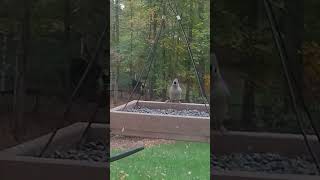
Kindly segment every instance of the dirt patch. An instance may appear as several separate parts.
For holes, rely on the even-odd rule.
[[[112,134],[110,143],[111,149],[117,149],[124,150],[132,148],[143,145],[147,148],[158,145],[163,144],[172,144],[176,142],[173,140],[157,139],[153,139],[137,137],[133,137],[117,135],[113,135]]]

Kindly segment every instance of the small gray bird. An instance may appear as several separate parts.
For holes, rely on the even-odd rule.
[[[181,98],[182,90],[179,85],[179,82],[177,78],[176,77],[173,81],[173,82],[169,90],[169,97],[171,102],[176,101],[178,101],[180,103]]]
[[[215,54],[212,54],[213,61],[213,65],[211,73],[211,77],[213,78],[213,83],[211,91],[212,93],[212,103],[211,101],[213,108],[213,116],[215,120],[217,123],[219,129],[223,134],[227,131],[224,126],[224,120],[228,111],[228,103],[230,95],[229,89],[228,88],[220,73],[218,62],[216,57]]]

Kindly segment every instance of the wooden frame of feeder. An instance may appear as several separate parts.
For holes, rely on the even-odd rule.
[[[83,160],[58,159],[42,157],[33,157],[38,153],[51,134],[48,134],[4,150],[0,152],[0,160],[1,178],[13,180],[29,179],[36,180],[55,180],[59,179],[96,180],[104,179],[109,177],[108,170],[108,163],[102,162],[91,162]],[[52,153],[56,148],[60,150],[60,147],[71,147],[79,141],[79,135],[83,132],[87,125],[87,123],[75,123],[60,130],[56,136],[47,152],[48,153]],[[95,139],[97,138],[106,137],[106,130],[109,125],[103,124],[92,124],[91,128],[88,132],[89,136],[86,136],[90,139]],[[110,162],[113,162],[136,153],[144,149],[144,146],[133,148],[110,157]]]
[[[247,132],[230,132],[224,135],[214,131],[211,141],[214,144],[212,152],[217,155],[235,153],[274,153],[286,156],[291,157],[307,154],[308,152],[307,148],[304,145],[304,140],[302,136],[295,134],[291,134]],[[224,171],[218,170],[216,171],[213,166],[213,170],[211,171],[213,179],[226,180],[299,180],[306,179],[315,180],[320,179],[320,175],[285,174],[270,173],[258,172],[240,171],[232,170]],[[320,159],[320,145],[318,144],[316,136],[310,134],[308,137],[310,144],[316,151],[315,151]]]
[[[38,153],[47,141],[51,134],[48,134],[35,139],[4,150],[0,152],[0,160],[1,178],[5,179],[16,180],[26,179],[39,180],[75,179],[79,180],[96,179],[104,179],[108,177],[108,167],[107,163],[101,162],[92,162],[80,160],[59,159],[40,157],[33,157]],[[57,134],[50,147],[47,153],[53,152],[54,149],[58,149],[63,146],[67,147],[75,144],[79,141],[80,135],[86,127],[87,123],[77,123],[61,129]],[[92,124],[91,128],[88,133],[90,138],[100,138],[106,137],[106,132],[107,124]]]
[[[151,138],[160,138],[165,139],[184,140],[193,141],[210,142],[210,117],[181,116],[177,115],[152,114],[122,111],[125,105],[121,105],[111,109],[110,112],[110,125],[111,133],[120,135],[135,136]],[[147,107],[153,109],[155,108],[160,109],[171,109],[182,110],[187,109],[194,110],[205,111],[205,104],[183,103],[170,103],[150,101],[139,101],[138,105],[142,107]],[[131,108],[137,104],[137,100],[133,100],[127,104],[126,108]],[[122,128],[125,130],[122,133]]]
[[[108,177],[108,163],[104,162],[91,162],[83,160],[58,159],[42,157],[33,157],[38,154],[42,147],[50,136],[50,134],[48,134],[4,150],[0,152],[0,161],[1,177],[4,179],[17,180],[24,179],[41,180],[46,179],[46,180],[69,179],[85,180],[90,179],[104,179]],[[85,129],[87,124],[85,123],[75,123],[75,124],[62,128],[56,136],[47,152],[47,153],[51,153],[56,149],[72,147],[79,141],[80,135]],[[106,130],[109,125],[103,124],[92,124],[91,128],[88,132],[88,139],[101,139],[101,137],[106,136]],[[116,161],[134,154],[144,149],[144,147],[136,147],[110,157],[110,162]]]

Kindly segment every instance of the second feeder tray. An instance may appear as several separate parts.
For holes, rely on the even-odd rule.
[[[111,133],[130,136],[135,136],[151,138],[156,138],[180,140],[208,142],[210,141],[210,118],[207,112],[206,107],[209,109],[209,105],[189,103],[170,103],[151,101],[139,101],[137,105],[137,100],[133,100],[127,104],[126,108],[124,110],[125,104],[121,105],[110,110],[110,118]]]

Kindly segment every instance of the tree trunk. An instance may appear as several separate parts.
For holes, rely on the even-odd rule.
[[[189,19],[188,39],[191,47],[192,38],[193,40],[192,36],[193,20],[192,15],[193,17],[193,5],[192,0],[189,5],[189,11],[190,11],[189,15],[190,21]],[[190,80],[187,81],[186,94],[186,102],[190,102],[190,96],[191,84]],[[187,69],[189,71],[196,71],[190,66],[192,66],[190,57],[188,57],[187,66],[186,70]]]
[[[115,43],[117,47],[119,44],[119,14],[120,0],[115,0]],[[113,103],[116,104],[118,103],[118,92],[119,76],[120,62],[120,58],[119,61],[115,62],[116,68],[114,82],[114,99]],[[117,48],[116,52],[119,53],[118,48]]]
[[[16,46],[15,74],[14,87],[13,102],[13,106],[14,118],[12,122],[12,128],[15,138],[18,139],[20,135],[19,133],[20,133],[21,122],[23,121],[23,117],[22,113],[23,109],[22,105],[23,101],[23,97],[24,95],[22,91],[21,90],[23,87],[23,81],[22,77],[23,75],[22,68],[23,70],[22,54],[21,40],[18,40],[17,47]]]
[[[289,13],[285,15],[283,21],[283,33],[285,37],[284,39],[287,53],[288,55],[288,68],[292,73],[293,77],[296,81],[296,89],[295,94],[302,94],[303,88],[303,65],[302,56],[299,52],[302,48],[303,34],[304,22],[303,9],[304,5],[302,0],[285,0],[286,7]],[[287,82],[285,81],[285,104],[284,110],[289,111],[290,101],[288,95],[289,90],[287,88]]]
[[[119,14],[120,0],[115,0],[115,41],[118,45],[119,41]]]
[[[157,14],[158,13],[154,12],[153,17],[153,34],[152,39],[154,43],[156,38],[157,32]]]
[[[250,129],[255,127],[255,125],[253,119],[253,115],[255,112],[255,90],[253,86],[250,81],[250,79],[254,79],[255,74],[253,74],[249,72],[249,79],[246,79],[244,83],[244,89],[242,107],[242,116],[241,123],[243,127],[246,127]],[[263,4],[262,3],[264,2],[260,1],[251,0],[250,5],[251,5],[250,9],[249,18],[249,26],[250,26],[252,30],[257,30],[259,29],[261,25],[263,20],[261,12],[259,11]],[[251,60],[252,61],[256,61],[257,56],[256,58],[255,52],[251,52],[247,55]],[[250,42],[252,40],[249,40],[249,44]],[[250,43],[249,46],[250,48]]]
[[[154,77],[152,73],[153,73],[154,68],[155,64],[153,64],[152,63],[151,68],[149,76],[150,79],[149,84],[149,97],[151,101],[154,97],[154,90],[153,92],[154,86],[154,80],[153,76]],[[153,12],[152,21],[152,42],[155,43],[155,41],[157,33],[157,12]],[[153,55],[156,56],[156,55],[157,54]],[[156,51],[155,52],[156,54]]]
[[[204,79],[205,73],[206,63],[199,63],[199,72],[200,82],[202,86],[203,91],[204,89],[204,83],[205,85]],[[199,4],[198,5],[198,17],[201,22],[202,22],[204,18],[201,16],[201,12],[202,13],[204,9],[203,5],[205,4],[201,3]],[[206,62],[205,59],[201,59],[200,62]],[[202,96],[201,91],[199,91],[199,95]]]
[[[71,25],[71,9],[70,0],[65,0],[65,5],[64,24],[65,42],[65,59],[64,63],[65,69],[65,83],[66,95],[65,93],[66,100],[69,95],[70,95],[72,90],[71,87],[70,70],[69,72],[70,67],[71,55],[71,45],[70,41]]]
[[[110,23],[112,24],[111,31],[111,42],[113,43],[115,40],[115,32],[116,30],[115,17],[113,14],[114,14],[115,8],[114,1],[111,1],[110,6],[110,12],[111,10],[110,15]]]
[[[5,34],[3,34],[3,37],[1,47],[2,45],[1,54],[2,54],[1,57],[2,61],[1,62],[1,78],[0,76],[1,82],[1,91],[5,91],[6,90],[6,86],[7,72],[9,65],[7,63],[7,41],[8,43],[7,35]]]
[[[177,55],[176,47],[177,45],[177,41],[175,37],[176,36],[176,32],[173,32],[172,35],[172,42],[173,42],[175,46],[174,46],[173,50],[168,51],[170,52],[170,53],[168,57],[169,58],[168,65],[169,71],[168,78],[170,81],[168,82],[170,82],[172,78],[173,80],[174,73],[173,75],[174,67],[174,63],[176,62],[177,58],[176,59]],[[170,30],[171,30],[175,27],[171,26]]]
[[[30,14],[31,2],[28,0],[24,0],[24,15],[22,23],[22,52],[19,44],[17,48],[16,69],[16,75],[14,91],[14,106],[15,120],[13,128],[15,138],[20,141],[21,136],[25,136],[25,125],[23,117],[24,117],[25,107],[25,99],[26,81],[25,77],[26,71],[26,67],[28,60],[29,56],[30,26]]]
[[[255,125],[253,121],[253,114],[255,111],[255,97],[254,88],[250,82],[248,81],[250,80],[245,80],[244,85],[244,90],[242,104],[243,102],[242,109],[242,124],[241,122],[242,127],[245,127],[250,129],[255,127]]]
[[[148,40],[151,40],[152,36],[152,12],[149,12],[149,25],[148,23],[149,27],[148,26],[149,31],[148,36]],[[151,6],[151,2],[153,1],[149,0],[148,1],[148,6],[150,9]]]
[[[81,34],[80,41],[80,56],[86,58],[84,52],[85,43],[85,39],[86,39],[84,34]]]
[[[130,21],[131,19],[130,26],[130,56],[129,71],[131,72],[129,72],[131,79],[134,75],[133,64],[133,54],[132,56],[133,48],[133,7],[132,3],[133,4],[132,0],[130,0]],[[133,90],[132,88],[131,91]]]
[[[162,55],[163,63],[164,67],[167,66],[167,62],[166,58],[167,58],[166,52],[166,48],[163,48]],[[162,90],[161,97],[162,101],[165,101],[166,100],[166,96],[167,88],[165,85]],[[165,70],[162,70],[163,79],[166,83],[167,81],[167,76],[168,76]],[[162,8],[163,10],[163,14],[165,17],[166,13],[166,8],[165,3]],[[163,29],[164,32],[166,28],[166,24],[164,24]]]
[[[167,87],[165,86],[162,87],[161,98],[163,101],[166,100]],[[163,47],[162,56],[164,66],[166,66],[166,49],[164,48]],[[165,70],[162,71],[162,76],[164,81],[167,82],[167,75]]]

